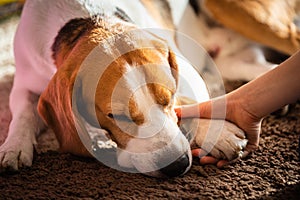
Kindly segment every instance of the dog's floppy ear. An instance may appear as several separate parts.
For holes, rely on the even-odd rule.
[[[47,125],[53,129],[59,142],[61,150],[65,152],[69,152],[78,155],[86,156],[90,156],[90,155],[82,143],[78,135],[75,125],[75,121],[74,116],[72,110],[72,92],[73,82],[70,77],[72,76],[66,73],[59,70],[58,71],[51,80],[48,85],[45,91],[41,94],[38,105],[38,111],[40,115],[43,119]]]
[[[59,69],[50,82],[45,90],[40,97],[38,105],[38,111],[41,116],[47,125],[53,129],[59,142],[61,150],[64,152],[69,152],[77,155],[86,156],[97,155],[97,157],[105,157],[109,152],[110,156],[115,153],[117,145],[111,139],[107,131],[98,127],[91,125],[84,116],[82,116],[78,107],[82,101],[80,84],[74,85],[74,77],[64,71]],[[76,87],[76,94],[72,96],[74,91],[72,87]],[[72,97],[77,99],[72,102]],[[84,144],[88,146],[88,151],[84,145]]]

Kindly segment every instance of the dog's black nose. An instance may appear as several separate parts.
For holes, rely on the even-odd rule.
[[[186,171],[190,164],[189,159],[189,158],[188,154],[184,154],[175,161],[167,166],[159,170],[163,173],[163,174],[169,177],[175,177],[181,175]]]

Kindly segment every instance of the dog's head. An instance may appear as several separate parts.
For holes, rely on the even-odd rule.
[[[57,39],[61,44],[54,45],[56,50],[54,55],[58,70],[41,96],[39,104],[39,112],[48,124],[54,129],[63,150],[79,154],[87,154],[80,140],[76,129],[73,108],[75,101],[76,107],[76,112],[86,120],[91,125],[108,131],[110,138],[118,145],[117,160],[119,165],[126,168],[133,168],[140,172],[154,176],[177,176],[186,172],[191,167],[191,153],[188,141],[177,126],[177,119],[174,109],[178,78],[178,68],[175,55],[166,41],[149,31],[138,30],[123,22],[112,27],[94,26],[87,31],[74,43],[69,44],[61,40]]]

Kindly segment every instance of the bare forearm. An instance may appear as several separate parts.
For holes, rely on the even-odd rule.
[[[300,98],[300,65],[300,51],[289,59],[273,70],[230,93],[203,103],[186,106],[176,109],[177,115],[180,117],[193,117],[214,118],[225,119],[234,123],[240,128],[245,131],[248,141],[248,143],[244,151],[244,156],[257,149],[259,142],[259,138],[262,118],[272,112],[287,104],[295,102]]]
[[[232,101],[241,101],[238,103],[249,110],[247,111],[259,118],[263,117],[268,114],[285,105],[295,102],[299,99],[300,95],[300,51],[293,56],[284,62],[276,68],[255,80],[250,82],[228,95],[228,104]]]
[[[300,98],[300,51],[287,60],[275,69],[252,81],[232,92],[224,96],[210,100],[210,101],[189,106],[184,106],[182,111],[177,110],[179,116],[184,117],[193,117],[216,118],[226,118],[233,121],[238,121],[242,114],[241,112],[249,114],[257,120],[278,109],[285,105],[295,102]]]

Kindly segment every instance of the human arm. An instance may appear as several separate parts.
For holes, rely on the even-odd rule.
[[[176,109],[176,111],[179,117],[194,117],[199,116],[203,118],[223,118],[234,123],[246,132],[246,135],[248,140],[248,144],[245,150],[244,156],[258,147],[261,122],[263,117],[287,104],[295,102],[300,98],[300,65],[300,51],[274,69],[258,78],[248,83],[234,91],[225,95],[203,103],[186,106]],[[222,112],[225,105],[226,113]],[[184,112],[184,116],[180,115]]]

